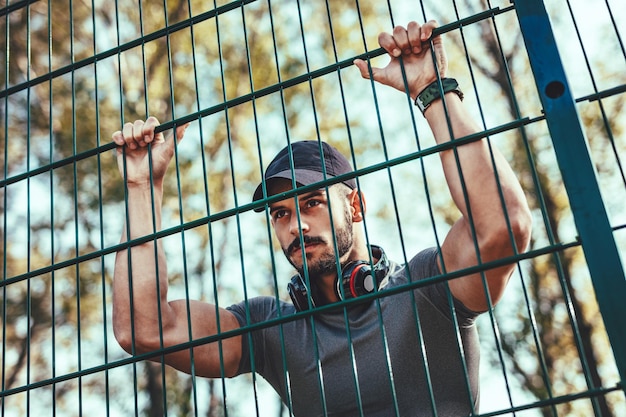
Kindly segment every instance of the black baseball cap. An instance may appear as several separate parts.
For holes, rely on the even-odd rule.
[[[327,143],[312,140],[295,142],[281,150],[266,168],[264,176],[266,183],[273,178],[295,179],[297,186],[305,186],[325,180],[324,171],[327,179],[353,171],[349,161],[336,149]],[[263,184],[260,183],[253,194],[253,202],[263,198]],[[352,189],[356,189],[356,181],[352,178],[341,182]],[[292,174],[290,160],[290,152],[292,156],[294,169]],[[262,207],[253,209],[258,212],[264,211]]]

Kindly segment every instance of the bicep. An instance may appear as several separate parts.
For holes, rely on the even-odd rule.
[[[442,245],[442,257],[438,260],[441,271],[447,273],[474,267],[479,265],[478,251],[480,251],[480,263],[492,261],[509,255],[508,250],[501,246],[495,245],[482,245],[474,238],[468,223],[466,219],[462,218],[453,225]],[[468,308],[476,312],[482,312],[488,310],[490,305],[495,305],[502,296],[515,265],[505,265],[505,266],[469,274],[450,280],[449,285],[453,296],[460,301]]]
[[[238,369],[241,356],[241,335],[224,338],[218,336],[224,333],[238,329],[240,325],[234,314],[229,311],[204,302],[192,300],[178,300],[170,303],[171,308],[175,311],[177,327],[168,343],[172,345],[196,341],[218,335],[209,342],[199,344],[192,349],[186,349],[166,356],[166,362],[170,365],[189,374],[193,370],[198,376],[213,377],[227,377],[235,375]]]

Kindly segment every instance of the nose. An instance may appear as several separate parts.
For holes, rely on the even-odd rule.
[[[290,233],[294,236],[299,236],[300,232],[304,234],[308,233],[309,228],[308,223],[302,215],[298,216],[294,215],[291,219],[289,226]]]

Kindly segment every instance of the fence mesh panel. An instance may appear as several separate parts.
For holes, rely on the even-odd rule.
[[[479,264],[468,272],[482,273],[511,262],[517,265],[501,301],[476,319],[480,340],[480,408],[473,408],[473,416],[626,416],[624,380],[626,373],[624,249],[626,245],[626,118],[623,111],[626,100],[626,6],[619,0],[490,1],[486,0],[406,1],[168,0],[163,2],[3,0],[0,4],[2,83],[0,90],[0,227],[1,245],[0,315],[2,322],[0,414],[4,416],[81,415],[134,416],[281,416],[294,415],[289,388],[284,402],[254,367],[262,360],[247,350],[253,372],[236,377],[211,378],[204,378],[191,348],[214,344],[223,360],[226,341],[266,328],[276,328],[285,352],[284,326],[299,319],[315,324],[324,307],[198,338],[172,346],[129,354],[121,348],[113,333],[112,288],[116,253],[148,243],[155,252],[159,243],[167,256],[168,300],[182,300],[187,309],[196,299],[222,308],[263,295],[290,302],[286,287],[293,272],[274,234],[267,208],[278,198],[250,199],[268,164],[282,147],[301,140],[325,140],[346,155],[368,204],[363,229],[368,243],[383,246],[388,256],[402,265],[426,247],[439,246],[460,214],[450,197],[439,155],[481,139],[500,149],[516,174],[532,210],[533,230],[529,249],[509,257]],[[358,58],[380,68],[390,60],[378,43],[378,34],[413,20],[423,22],[436,19],[447,49],[449,70],[464,91],[464,103],[481,130],[448,146],[437,145],[426,121],[409,95],[363,78],[352,61]],[[112,134],[132,121],[159,118],[157,131],[172,136],[177,127],[190,123],[183,140],[178,143],[163,186],[162,225],[152,224],[151,232],[119,241],[129,219],[129,194],[118,168]],[[187,373],[166,365],[165,354],[192,351]],[[423,286],[422,282],[365,296],[372,303]],[[348,365],[349,394],[361,399],[357,366]],[[352,347],[349,311],[359,303],[341,300],[347,340]],[[467,271],[438,274],[425,284],[457,279]],[[314,398],[327,398],[321,369]],[[380,377],[381,389],[394,391],[392,374]],[[423,318],[409,310],[419,334]],[[131,303],[142,303],[141,294],[132,293]],[[397,415],[397,402],[384,415]],[[317,188],[337,183],[328,177]],[[283,354],[286,380],[290,371]],[[583,150],[569,156],[567,148]],[[325,346],[318,340],[315,355]]]

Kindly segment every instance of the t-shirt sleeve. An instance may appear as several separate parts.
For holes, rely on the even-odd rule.
[[[468,308],[451,294],[448,286],[447,281],[441,281],[418,288],[419,293],[423,295],[442,313],[452,320],[452,311],[450,303],[451,299],[458,319],[461,326],[469,326],[473,324],[475,319],[480,313],[473,311]],[[416,256],[409,261],[408,266],[411,281],[416,281],[442,275],[436,260],[440,253],[436,247],[432,247],[419,252]]]
[[[276,298],[264,296],[252,298],[230,306],[225,308],[235,315],[241,327],[246,327],[258,323],[267,321],[276,316]],[[263,335],[263,329],[242,334],[242,355],[237,375],[252,372],[252,366],[251,357],[255,358],[254,366],[256,371],[262,369],[264,365],[263,361],[264,355],[260,352],[252,351],[256,348],[263,345],[262,339]]]

